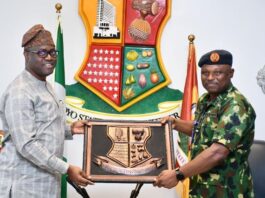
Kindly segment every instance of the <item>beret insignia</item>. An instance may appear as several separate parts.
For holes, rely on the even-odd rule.
[[[213,63],[214,63],[218,62],[220,59],[220,57],[218,53],[217,52],[213,52],[212,54],[211,52],[210,59]]]

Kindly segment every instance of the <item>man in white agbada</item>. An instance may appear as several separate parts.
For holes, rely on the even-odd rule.
[[[70,179],[80,185],[85,186],[92,183],[88,178],[81,168],[64,162],[62,158],[65,137],[72,138],[73,134],[83,133],[83,121],[76,122],[71,125],[66,125],[63,106],[58,103],[56,97],[52,88],[45,78],[52,73],[56,64],[57,52],[50,32],[44,29],[42,25],[35,25],[24,34],[22,44],[24,48],[25,64],[25,68],[8,87],[1,98],[0,105],[0,117],[2,121],[4,132],[11,134],[0,153],[0,197],[3,198],[56,198],[60,197],[60,182],[61,174],[67,173]]]

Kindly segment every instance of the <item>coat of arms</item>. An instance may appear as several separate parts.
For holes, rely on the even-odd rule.
[[[162,158],[153,158],[151,154],[148,151],[146,145],[148,143],[148,139],[152,136],[152,132],[151,127],[129,126],[130,127],[122,126],[109,126],[107,130],[107,137],[111,140],[112,144],[111,148],[108,153],[104,156],[95,156],[94,162],[108,172],[117,173],[127,175],[138,175],[147,173],[157,169],[161,166]]]
[[[85,25],[87,32],[87,51],[82,65],[75,76],[76,80],[98,96],[118,111],[123,111],[137,102],[168,85],[170,81],[169,77],[164,68],[160,53],[160,36],[162,29],[170,14],[169,9],[170,0],[80,0],[80,7],[79,11]]]

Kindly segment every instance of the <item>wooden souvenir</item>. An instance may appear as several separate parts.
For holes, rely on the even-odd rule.
[[[89,126],[85,127],[83,169],[93,182],[137,182],[152,183],[157,175],[162,171],[168,169],[173,169],[175,161],[173,153],[172,132],[170,124],[163,125],[159,122],[139,122],[111,121],[101,121],[91,120]]]

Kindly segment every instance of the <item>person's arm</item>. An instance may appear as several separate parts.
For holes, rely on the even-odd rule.
[[[67,169],[67,173],[70,180],[78,185],[85,186],[89,185],[88,184],[92,185],[94,184],[81,168],[77,167],[79,166],[69,165],[69,168]],[[80,134],[84,134],[84,128],[85,124],[89,126],[89,121],[83,120],[79,120],[69,124],[67,123],[65,127],[65,131],[66,131],[65,135],[66,139],[72,139],[73,135]],[[71,138],[66,138],[69,137]]]
[[[32,97],[25,92],[21,90],[16,94],[13,92],[9,93],[5,101],[5,114],[6,118],[9,128],[12,140],[18,152],[25,158],[41,168],[53,173],[55,172],[63,174],[67,172],[69,165],[65,162],[49,152],[45,145],[37,138],[36,138],[38,130],[35,123],[36,116],[34,110],[33,102],[30,98]]]
[[[32,95],[26,91],[19,89],[10,90],[5,99],[4,110],[5,117],[9,127],[9,131],[11,135],[11,139],[16,147],[17,151],[26,159],[42,169],[52,173],[59,173],[63,174],[68,173],[70,178],[77,183],[81,185],[92,184],[88,179],[84,172],[78,167],[69,164],[65,162],[54,154],[51,153],[47,148],[46,142],[37,138],[42,129],[36,127],[36,120],[41,121],[36,116],[36,111],[38,112],[39,109],[35,109]],[[48,118],[54,116],[53,112],[43,112],[46,113]]]
[[[246,108],[243,102],[232,99],[226,104],[223,112],[220,116],[218,123],[213,129],[212,145],[208,148],[203,151],[191,161],[185,165],[180,168],[184,175],[188,177],[206,172],[214,167],[224,160],[225,160],[229,153],[235,151],[242,154],[248,152],[250,148],[243,148],[239,149],[242,143],[242,139],[246,138],[249,143],[247,141],[245,145],[250,147],[251,143],[254,133],[253,131],[254,127],[255,114],[251,108]]]
[[[229,154],[229,150],[223,145],[218,143],[213,143],[210,147],[202,152],[196,157],[191,161],[186,164],[180,168],[181,173],[182,172],[185,177],[189,177],[206,172],[210,170],[214,167],[218,165],[225,160],[228,154]],[[176,175],[176,171],[174,170],[165,170],[157,177],[154,183],[154,186],[169,188],[176,186],[179,181],[177,180]]]
[[[12,139],[19,153],[25,158],[42,169],[44,169],[49,172],[53,173],[55,172],[63,174],[67,173],[70,179],[80,185],[85,186],[88,184],[93,184],[89,179],[87,175],[83,172],[81,168],[69,164],[65,162],[61,159],[50,153],[46,147],[36,138],[37,130],[35,124],[35,117],[33,105],[29,99],[25,96],[23,97],[14,97],[6,99],[5,109],[5,113],[8,124],[11,130],[10,131]]]
[[[90,124],[89,126],[89,121],[87,120],[79,120],[77,121],[76,121],[70,124],[66,123],[65,128],[65,138],[69,140],[69,139],[73,139],[73,135],[77,135],[84,134],[84,131],[85,127],[83,126],[87,125],[89,128]]]
[[[254,133],[252,128],[254,128],[255,113],[252,108],[246,108],[243,102],[237,101],[231,99],[224,109],[217,125],[214,129],[214,131],[218,131],[218,133],[215,132],[212,139],[213,144],[198,155],[191,161],[185,165],[180,168],[180,170],[184,175],[185,177],[189,177],[206,172],[214,167],[224,160],[225,160],[229,153],[235,150],[241,142],[243,136],[249,137],[248,139],[251,143]],[[176,176],[175,170],[166,170],[159,175],[156,179],[154,185],[162,187],[170,188],[174,186],[178,183]],[[241,153],[248,152],[248,149],[245,148],[241,150]]]
[[[172,128],[189,136],[193,135],[192,134],[193,125],[193,121],[186,121],[181,119],[177,119],[173,117],[169,116],[164,118],[161,120],[161,124],[162,122],[163,124],[169,121],[171,121],[172,124]]]
[[[186,177],[190,177],[199,174],[206,172],[210,170],[224,161],[230,152],[228,148],[221,144],[217,143],[213,143],[210,147],[202,152],[191,161],[185,165],[180,168],[180,170]]]
[[[67,173],[70,180],[78,185],[85,186],[89,185],[88,184],[92,185],[94,184],[81,168],[77,167],[79,166],[69,165],[69,168],[67,169]],[[81,121],[76,121],[70,124],[67,124],[66,127],[66,134],[70,134],[71,135],[68,135],[70,137],[77,134],[84,134],[84,127],[86,123],[88,125],[89,122],[84,120],[85,121],[79,120]],[[66,136],[67,137],[67,135]]]

